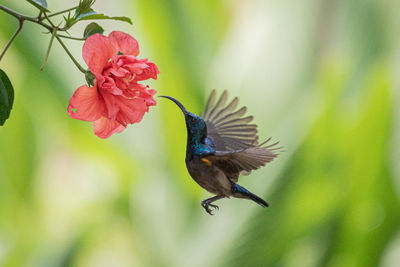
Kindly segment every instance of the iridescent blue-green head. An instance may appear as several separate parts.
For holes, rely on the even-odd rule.
[[[172,97],[168,96],[159,96],[169,99],[175,103],[182,111],[185,117],[185,118],[188,134],[190,137],[195,138],[202,142],[204,142],[204,140],[207,136],[207,127],[205,122],[203,118],[192,113],[187,111],[187,110],[179,101]]]

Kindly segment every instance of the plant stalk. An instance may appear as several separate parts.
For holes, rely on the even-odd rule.
[[[19,19],[19,25],[17,29],[11,38],[2,52],[0,56],[0,61],[1,61],[6,52],[18,34],[21,30],[23,26],[25,20],[23,19]]]
[[[64,49],[76,66],[82,73],[86,74],[87,72],[77,61],[73,56],[64,43],[58,35],[55,35],[55,37]]]
[[[79,7],[80,6],[77,6],[67,9],[54,13],[53,13],[47,16],[50,17],[51,17],[59,15],[73,10]]]
[[[53,42],[54,39],[57,33],[57,28],[54,28],[52,34],[49,44],[48,49],[46,53],[44,61],[40,69],[42,72],[47,63],[48,57],[49,59],[50,52]]]

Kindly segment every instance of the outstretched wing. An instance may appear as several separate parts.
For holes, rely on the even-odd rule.
[[[266,146],[266,144],[271,138],[259,145],[254,146],[244,149],[240,151],[232,152],[222,152],[216,151],[214,155],[207,156],[206,158],[216,165],[219,169],[223,170],[227,177],[232,181],[237,182],[240,173],[246,172],[248,173],[261,167],[264,166],[278,156],[277,151],[282,147],[275,147],[279,142],[274,143],[270,145]]]
[[[271,138],[260,144],[258,142],[257,125],[249,123],[253,120],[253,116],[245,116],[246,111],[246,107],[238,108],[238,97],[234,98],[232,101],[228,102],[228,96],[227,91],[223,92],[218,100],[214,89],[208,100],[204,113],[204,117],[207,127],[207,136],[215,146],[216,153],[204,157],[209,160],[224,172],[230,180],[237,182],[240,173],[248,173],[261,167],[272,161],[278,155],[276,151],[282,148],[276,146],[279,142],[270,145],[266,145]]]
[[[224,91],[218,100],[217,99],[215,90],[213,90],[208,100],[204,113],[204,117],[207,127],[207,137],[210,138],[215,145],[215,149],[219,151],[235,151],[248,148],[257,145],[258,141],[257,129],[257,125],[253,124],[249,124],[253,118],[252,116],[248,116],[244,117],[247,109],[245,106],[238,109],[238,99],[237,97],[227,104],[228,96],[227,91]]]

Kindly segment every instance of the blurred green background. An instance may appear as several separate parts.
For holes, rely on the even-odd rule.
[[[160,99],[143,121],[106,140],[101,140],[93,134],[91,123],[70,119],[66,111],[70,95],[86,80],[55,41],[47,67],[40,72],[50,36],[41,34],[44,30],[28,21],[0,64],[8,74],[16,90],[15,102],[10,118],[0,130],[0,266],[330,266],[375,266],[394,267],[400,265],[400,112],[399,108],[400,62],[400,0],[304,0],[300,1],[270,0],[162,0],[97,0],[95,9],[106,14],[132,17],[134,25],[107,21],[100,22],[107,34],[113,30],[123,30],[138,39],[142,55],[157,63],[161,72],[159,79],[150,83],[159,93],[176,97],[195,113],[202,111],[206,97],[212,89],[229,90],[231,96],[237,96],[255,118],[262,139],[271,136],[285,147],[285,152],[266,167],[240,180],[241,184],[268,201],[272,207],[263,209],[249,201],[234,199],[219,201],[220,210],[212,218],[200,207],[200,200],[211,196],[191,180],[184,165],[186,134],[183,116],[173,103]],[[16,28],[17,20],[0,11],[0,43],[2,49]],[[24,1],[5,0],[0,3],[29,15],[38,14]],[[50,11],[57,11],[75,5],[78,1],[48,1]],[[81,60],[82,41],[65,41],[75,56]],[[80,23],[70,33],[79,36],[87,23]]]

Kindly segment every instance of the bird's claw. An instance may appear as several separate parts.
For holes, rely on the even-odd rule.
[[[219,207],[216,205],[211,204],[207,202],[202,202],[202,206],[208,214],[213,215],[214,215],[213,212],[214,211],[219,210]]]

